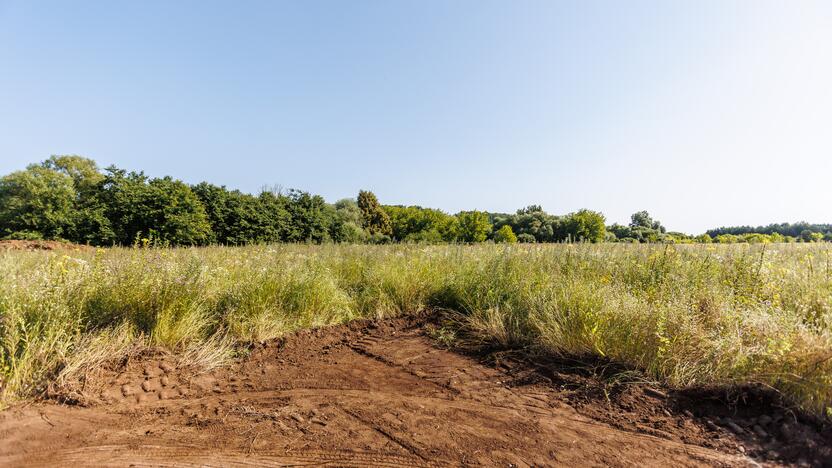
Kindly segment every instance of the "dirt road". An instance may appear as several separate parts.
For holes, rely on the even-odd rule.
[[[313,332],[305,332],[254,350],[250,356],[228,368],[200,375],[176,367],[169,355],[146,356],[89,378],[84,389],[88,406],[41,403],[11,409],[0,414],[0,465],[7,466],[286,466],[448,466],[471,465],[498,466],[758,466],[730,441],[692,419],[660,411],[665,429],[636,421],[631,429],[610,425],[569,404],[562,388],[533,371],[511,365],[488,365],[477,359],[440,349],[424,334],[424,323],[401,320],[358,324]]]

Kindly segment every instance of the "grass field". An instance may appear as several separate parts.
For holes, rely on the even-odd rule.
[[[829,416],[832,397],[832,259],[826,244],[788,244],[704,246],[597,244],[560,245],[400,246],[287,245],[185,249],[89,249],[40,252],[0,251],[0,406],[41,393],[51,383],[60,382],[142,346],[161,346],[176,352],[183,361],[206,367],[219,366],[250,342],[270,339],[297,329],[340,323],[358,318],[390,317],[438,307],[458,318],[436,332],[438,339],[452,344],[458,336],[559,355],[597,355],[642,371],[647,377],[680,387],[708,384],[726,385],[756,382],[773,387],[809,411]]]

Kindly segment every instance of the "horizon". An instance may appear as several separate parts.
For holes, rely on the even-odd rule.
[[[205,181],[249,193],[274,184],[322,195],[329,202],[354,196],[361,189],[373,190],[383,204],[437,208],[449,213],[468,210],[511,213],[532,203],[555,215],[587,208],[605,213],[608,224],[628,222],[630,214],[645,209],[670,230],[694,234],[723,226],[758,226],[786,222],[828,223],[832,192],[827,189],[832,147],[824,125],[832,116],[832,49],[832,5],[822,2],[699,3],[684,5],[642,1],[625,7],[609,1],[577,5],[542,2],[369,3],[250,3],[244,9],[199,2],[111,5],[101,1],[67,5],[49,2],[0,1],[0,58],[9,70],[0,76],[0,98],[7,105],[0,117],[0,174],[6,174],[58,154],[77,154],[153,177],[171,176],[191,184]]]

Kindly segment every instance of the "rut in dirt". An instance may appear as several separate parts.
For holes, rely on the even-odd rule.
[[[75,399],[85,405],[69,406],[45,402],[10,410],[0,415],[0,465],[152,466],[282,466],[300,464],[331,466],[668,466],[756,466],[769,450],[764,445],[745,440],[669,404],[659,395],[639,393],[642,404],[630,403],[634,410],[606,407],[613,419],[599,417],[606,403],[574,405],[574,392],[533,367],[509,359],[493,365],[477,357],[458,354],[438,347],[425,333],[425,317],[373,322],[359,322],[323,330],[305,331],[254,349],[249,357],[225,369],[203,374],[180,368],[166,354],[148,355],[89,376]],[[823,452],[808,452],[808,463],[822,462]]]

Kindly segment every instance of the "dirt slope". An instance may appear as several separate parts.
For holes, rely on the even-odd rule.
[[[403,320],[374,324],[360,324],[301,334],[255,349],[252,355],[230,368],[200,375],[176,367],[166,355],[147,356],[87,378],[80,399],[87,406],[38,403],[0,413],[0,466],[278,466],[308,464],[319,466],[448,466],[471,465],[498,466],[759,466],[740,452],[732,440],[709,431],[691,419],[650,435],[646,424],[617,428],[569,405],[563,389],[546,379],[533,378],[536,372],[482,364],[481,360],[439,349],[424,335],[422,323]]]

